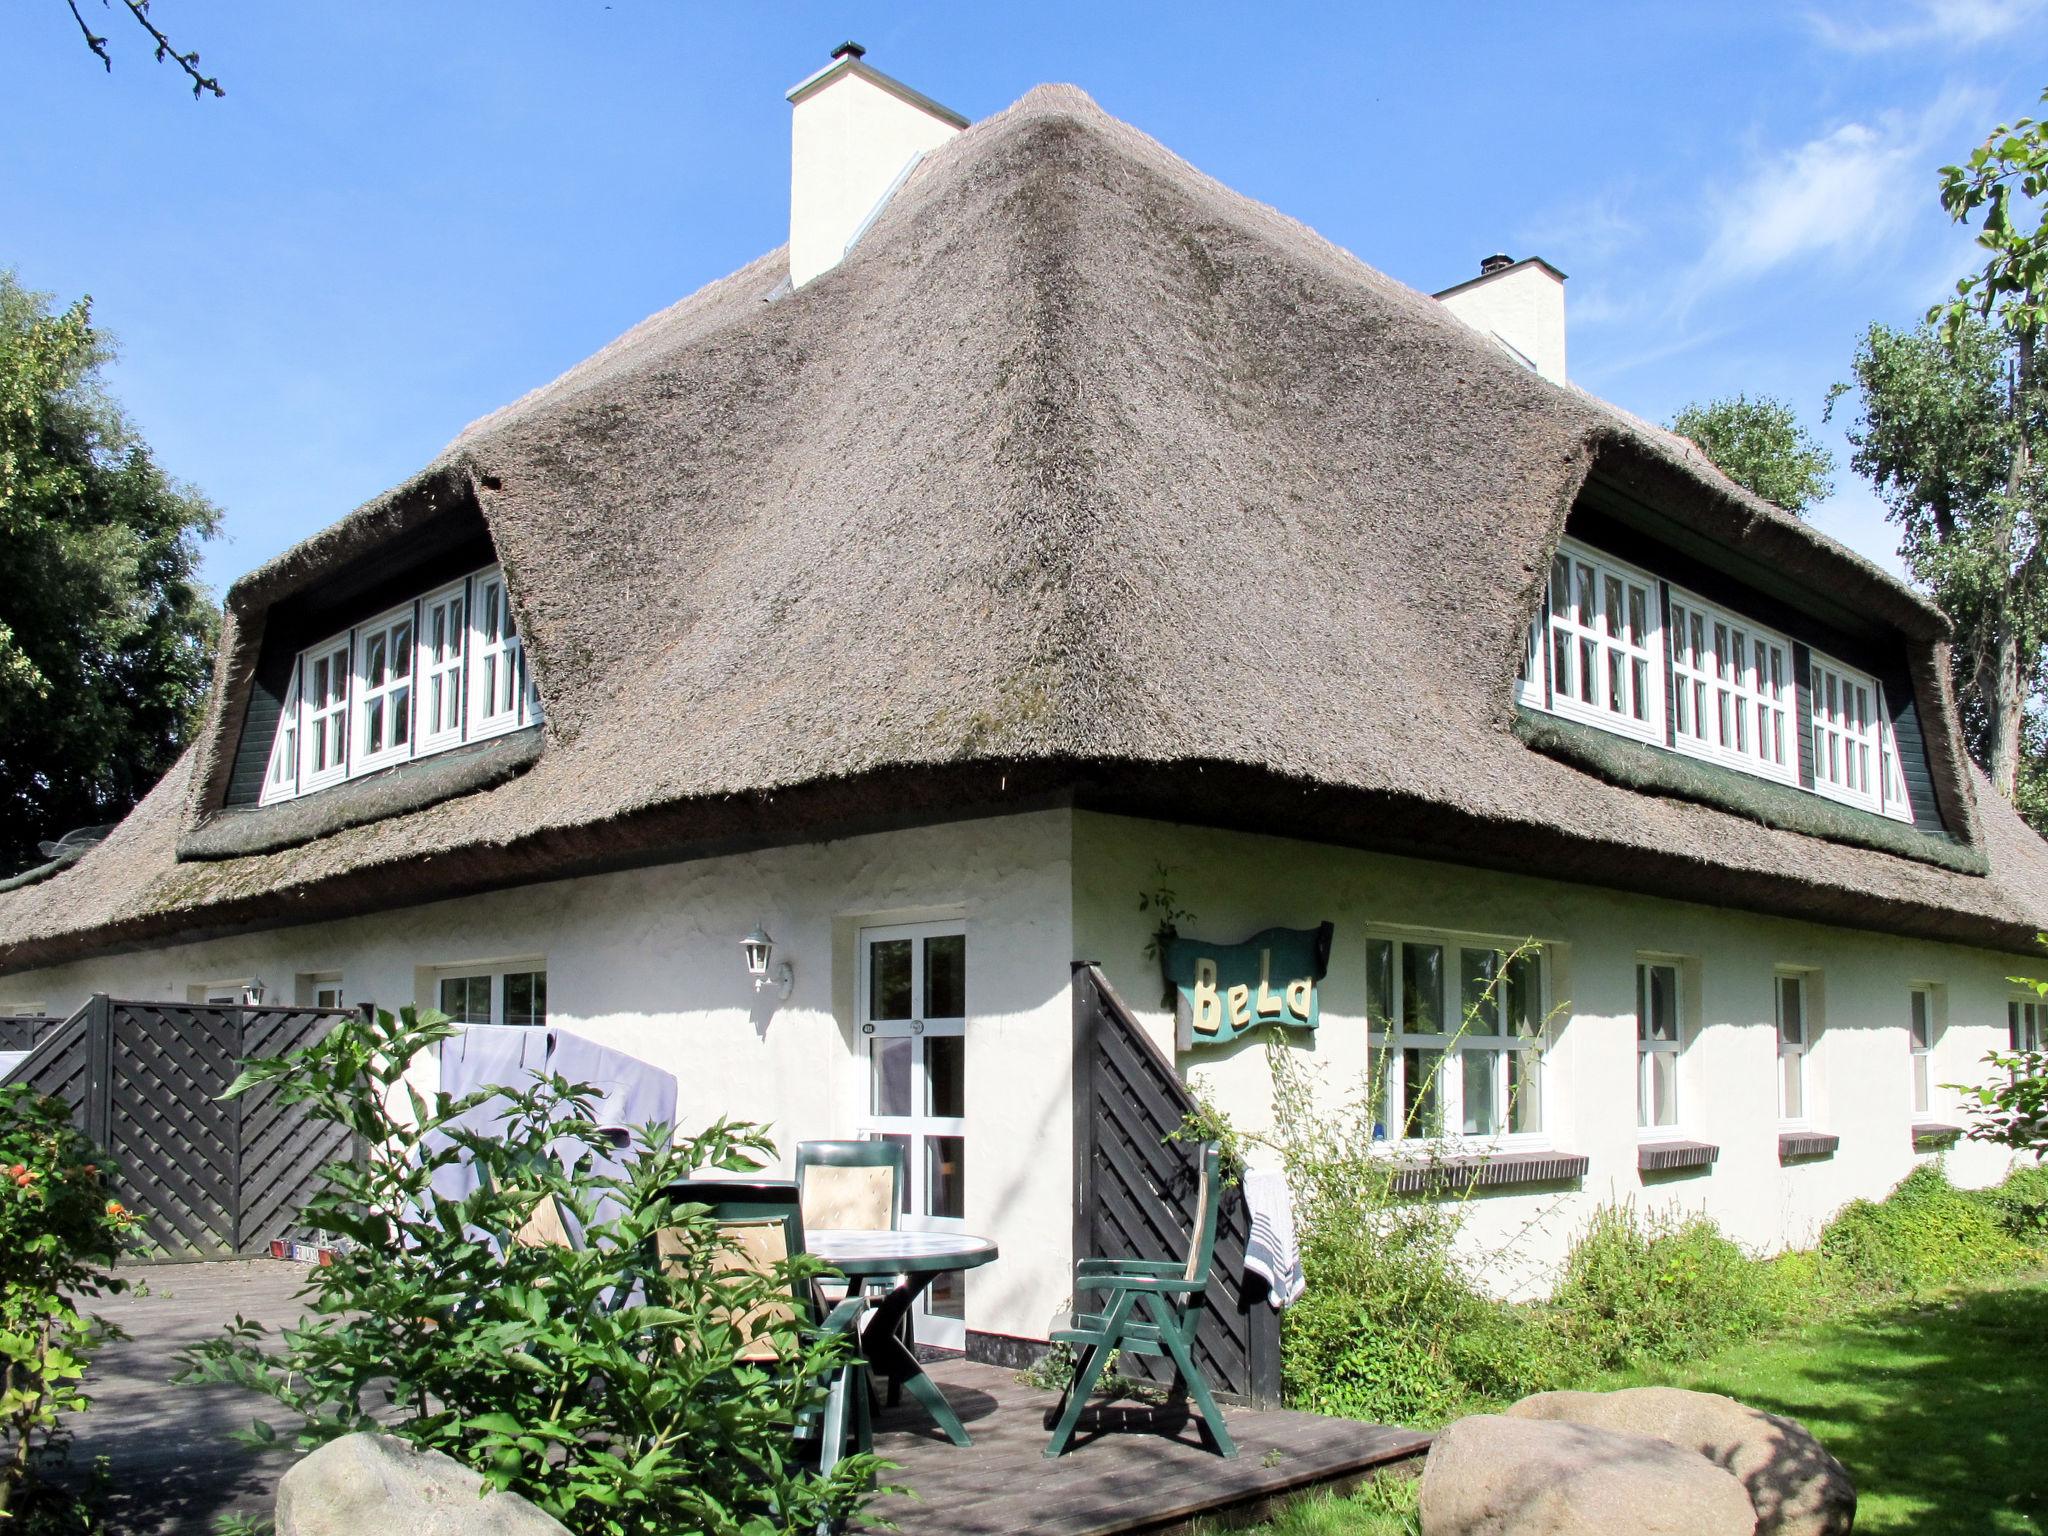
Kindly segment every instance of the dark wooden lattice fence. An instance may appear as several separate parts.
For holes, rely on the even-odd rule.
[[[46,1035],[62,1025],[64,1021],[61,1017],[44,1015],[16,1015],[0,1017],[0,1052],[28,1051]]]
[[[1196,1213],[1198,1170],[1194,1145],[1166,1140],[1196,1106],[1170,1061],[1161,1054],[1096,965],[1077,962],[1072,973],[1075,1020],[1076,1256],[1184,1259]],[[1251,1220],[1241,1192],[1233,1186],[1222,1195],[1208,1311],[1197,1338],[1196,1359],[1216,1391],[1259,1407],[1278,1406],[1281,1394],[1279,1324],[1261,1280],[1246,1281],[1243,1266]],[[1119,1372],[1161,1374],[1157,1362],[1136,1357],[1118,1362]]]
[[[217,1258],[264,1252],[271,1238],[301,1234],[297,1217],[322,1164],[353,1153],[350,1134],[280,1102],[274,1089],[260,1089],[228,1102],[220,1098],[246,1060],[280,1055],[316,1040],[348,1014],[332,1010],[126,1002],[96,996],[78,1014],[41,1033],[28,1057],[5,1079],[65,1099],[81,1129],[111,1155],[119,1197],[142,1216],[157,1259],[171,1260]]]

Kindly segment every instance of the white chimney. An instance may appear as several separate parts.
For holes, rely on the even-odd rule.
[[[834,51],[830,64],[786,93],[793,106],[790,239],[790,280],[795,288],[837,265],[917,162],[969,125],[966,118],[865,64],[861,46],[849,41]]]
[[[1507,352],[1545,378],[1561,383],[1566,380],[1565,274],[1540,258],[1513,260],[1501,253],[1483,259],[1480,276],[1434,295],[1463,323],[1498,342]]]

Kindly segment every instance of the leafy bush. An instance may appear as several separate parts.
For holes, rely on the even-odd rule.
[[[1865,1293],[1898,1291],[1916,1293],[1973,1278],[1993,1276],[2024,1267],[2031,1257],[2026,1247],[2007,1230],[1989,1201],[1954,1188],[1938,1163],[1917,1167],[1881,1202],[1854,1200],[1823,1229],[1818,1250],[1823,1263],[1835,1270],[1852,1289]]]
[[[107,1273],[130,1239],[135,1219],[106,1194],[103,1157],[72,1125],[68,1105],[18,1086],[0,1088],[0,1521],[29,1485],[38,1453],[60,1435],[62,1417],[90,1406],[80,1384],[91,1354],[117,1330],[79,1310],[79,1303],[126,1289],[126,1282]]]
[[[1979,1196],[1995,1214],[2001,1225],[2011,1236],[2038,1250],[2048,1246],[2048,1166],[2037,1164],[2014,1169],[2001,1185],[1979,1192]]]
[[[1759,1265],[1703,1215],[1676,1218],[1638,1212],[1633,1203],[1600,1207],[1568,1255],[1555,1296],[1555,1319],[1575,1368],[1597,1370],[1692,1359],[1776,1321],[1771,1288],[1763,1282]]]
[[[268,1394],[303,1418],[302,1448],[354,1431],[381,1429],[470,1465],[495,1487],[520,1493],[579,1534],[629,1536],[685,1530],[753,1536],[846,1521],[871,1498],[875,1458],[848,1456],[823,1478],[799,1458],[795,1432],[822,1408],[821,1374],[842,1360],[847,1345],[798,1324],[787,1299],[824,1267],[802,1254],[763,1274],[734,1260],[703,1206],[679,1204],[663,1188],[699,1168],[754,1169],[771,1147],[753,1126],[724,1122],[671,1144],[668,1127],[646,1127],[626,1178],[597,1174],[592,1165],[613,1149],[595,1127],[587,1089],[554,1078],[499,1101],[506,1120],[489,1135],[459,1128],[457,1117],[496,1094],[425,1098],[406,1079],[415,1057],[455,1031],[438,1013],[342,1022],[320,1041],[284,1059],[253,1063],[229,1094],[263,1082],[319,1118],[351,1127],[371,1155],[329,1166],[306,1219],[353,1242],[330,1266],[309,1270],[310,1316],[275,1339],[241,1318],[227,1336],[193,1351],[188,1379],[233,1381]],[[577,1247],[513,1239],[550,1199],[585,1233]],[[461,1159],[476,1167],[480,1186],[457,1203],[433,1193],[434,1173]],[[776,1356],[765,1365],[742,1357],[748,1344],[766,1335]],[[259,1421],[246,1436],[261,1443],[275,1434]],[[657,1258],[657,1234],[682,1236]]]

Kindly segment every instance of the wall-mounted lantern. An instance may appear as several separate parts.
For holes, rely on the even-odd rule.
[[[774,940],[758,923],[741,941],[748,975],[752,978],[756,992],[766,989],[770,980],[770,969]],[[780,997],[787,1000],[793,989],[793,965],[785,959],[773,972],[773,979]]]
[[[245,1003],[250,1006],[262,1006],[266,991],[266,985],[260,977],[253,977],[244,987]]]

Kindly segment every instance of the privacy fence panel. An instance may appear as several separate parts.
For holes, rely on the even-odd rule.
[[[116,1169],[116,1192],[142,1219],[155,1258],[170,1261],[264,1253],[271,1238],[297,1234],[299,1214],[322,1164],[353,1153],[351,1135],[281,1103],[273,1090],[222,1100],[245,1060],[281,1055],[312,1042],[348,1015],[341,1011],[267,1007],[225,1007],[116,1001],[100,996],[41,1039],[7,1079],[65,1098],[81,1128],[109,1152]]]
[[[1159,1051],[1095,964],[1077,963],[1072,977],[1075,1018],[1076,1256],[1184,1259],[1197,1213],[1198,1149],[1193,1143],[1167,1140],[1196,1106],[1170,1061]],[[1260,1407],[1278,1405],[1281,1394],[1279,1325],[1261,1281],[1245,1277],[1244,1261],[1251,1220],[1241,1191],[1233,1186],[1222,1195],[1208,1312],[1197,1338],[1197,1361],[1217,1391]],[[1171,1367],[1140,1357],[1119,1361],[1117,1370],[1165,1377]]]

